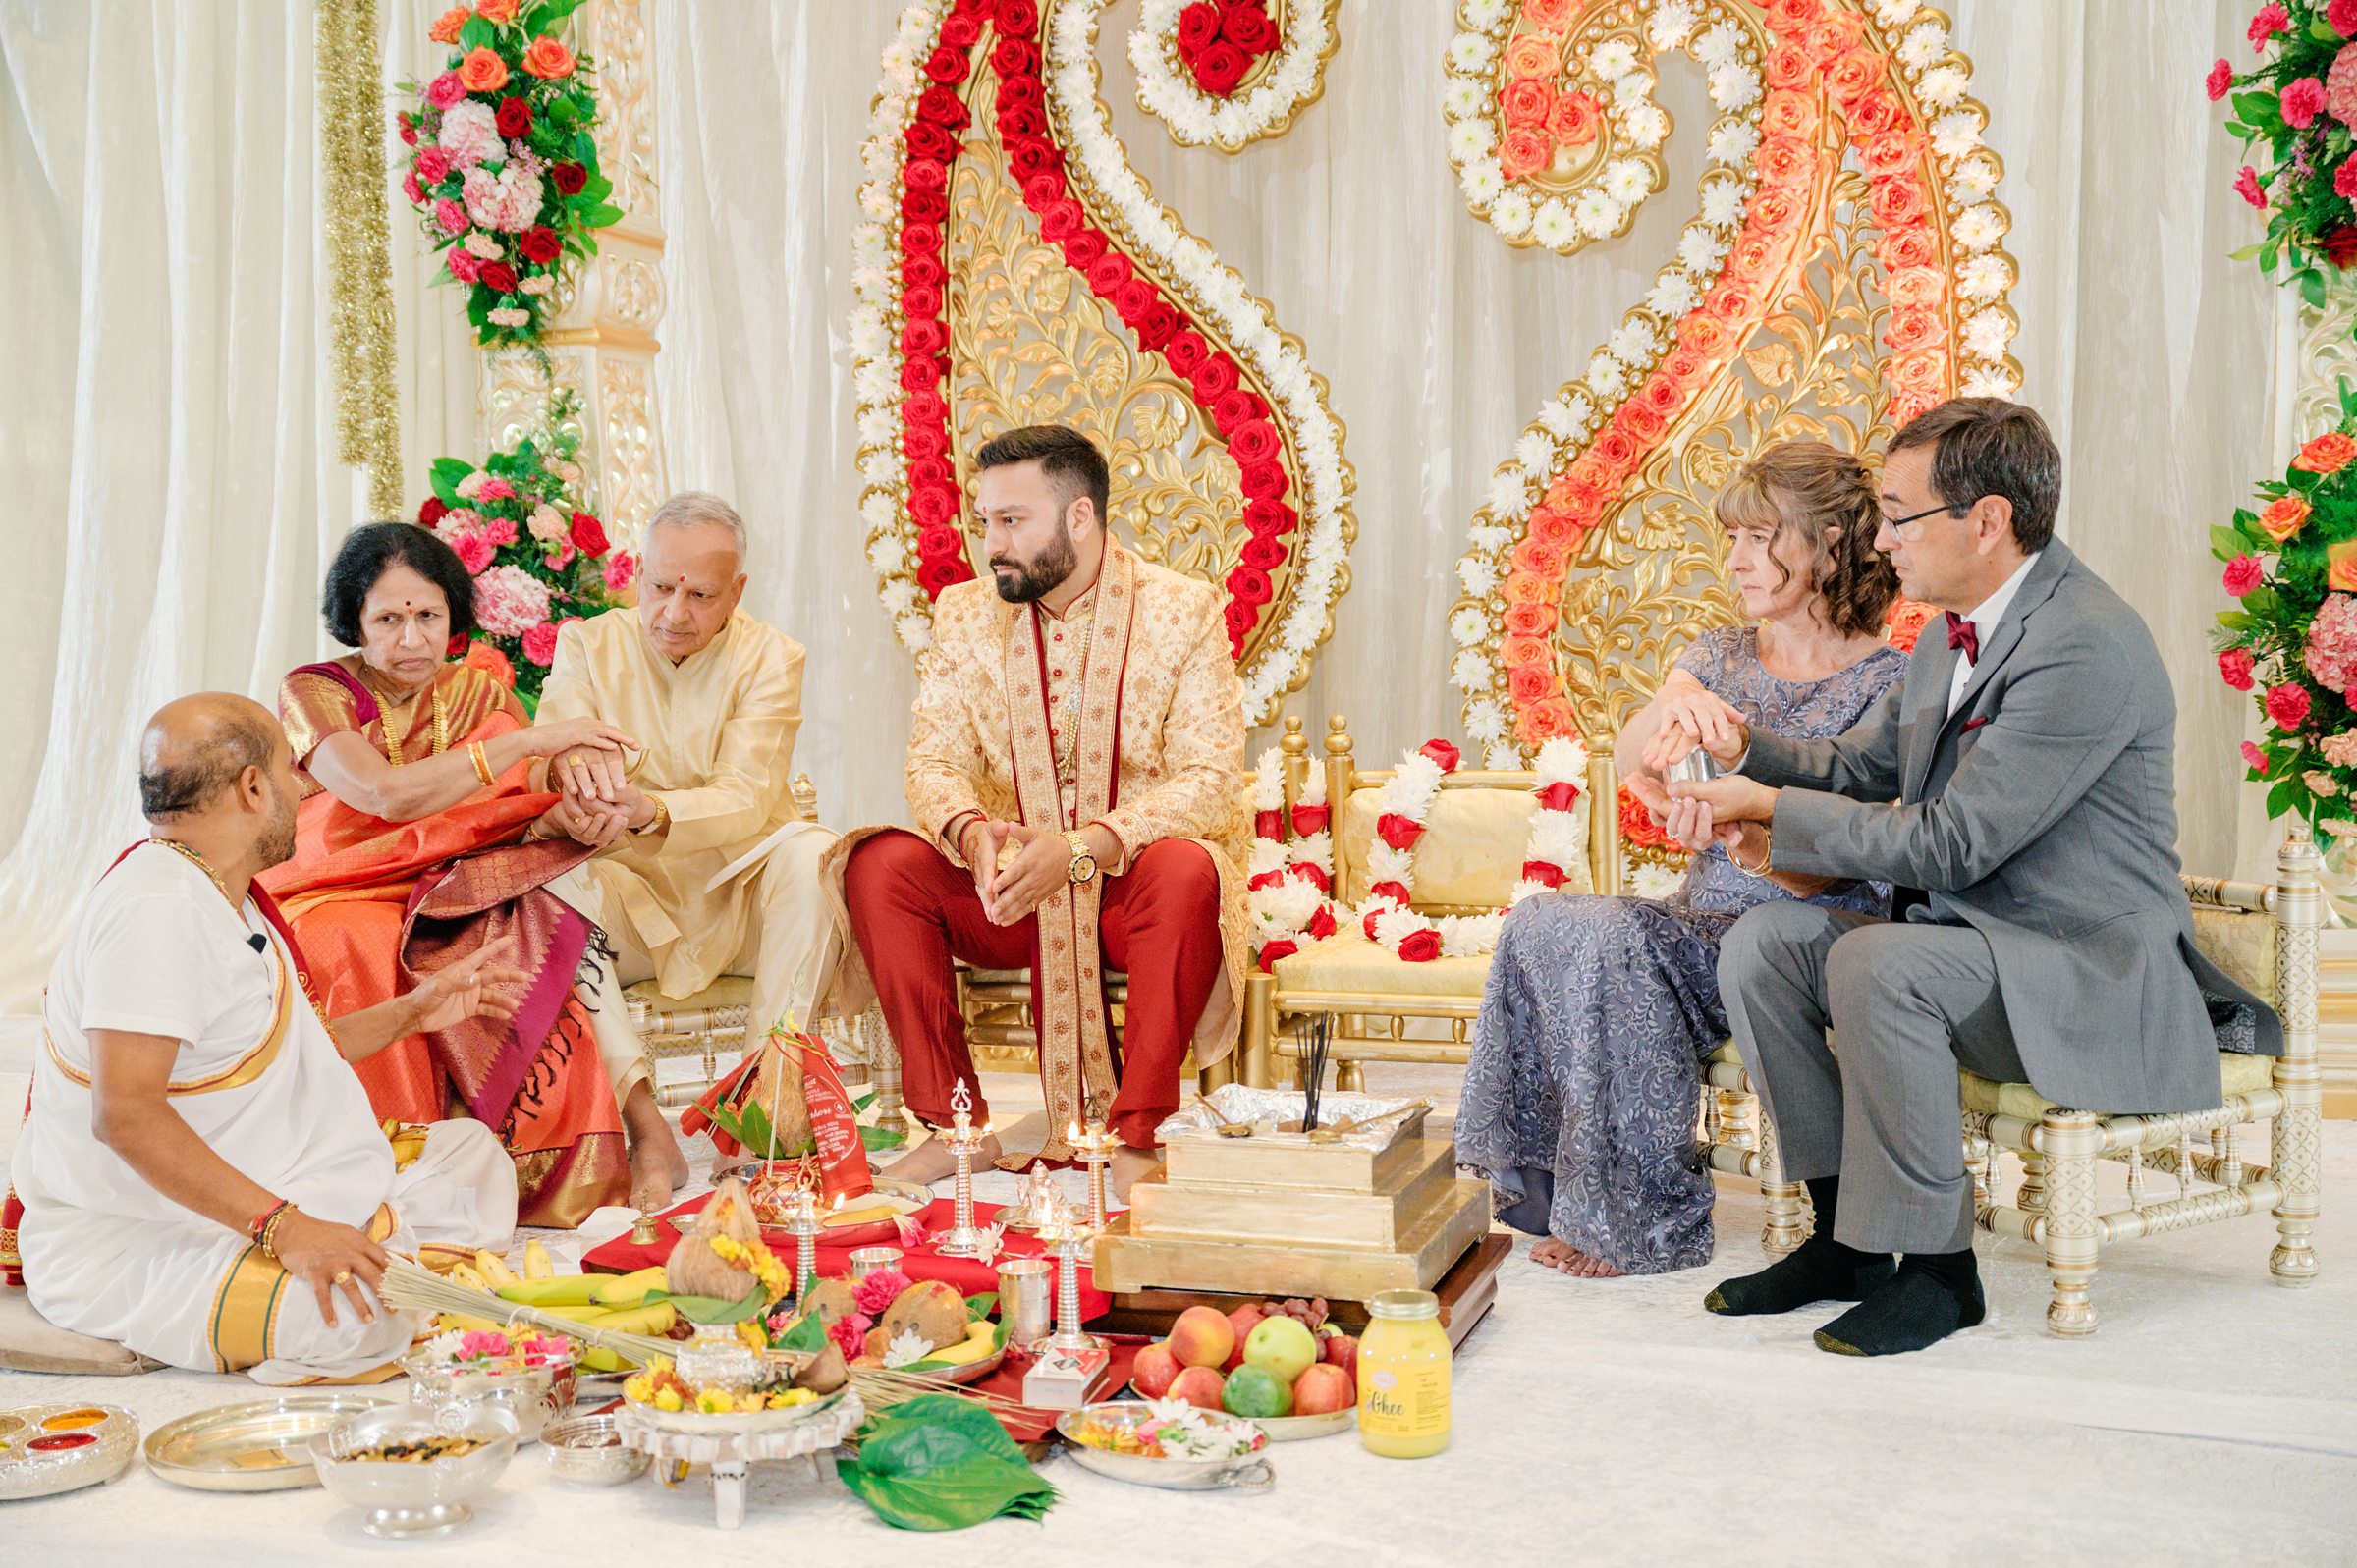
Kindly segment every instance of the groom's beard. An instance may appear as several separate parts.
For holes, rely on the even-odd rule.
[[[990,563],[997,591],[1004,601],[1014,604],[1031,603],[1066,582],[1077,568],[1077,555],[1068,530],[1062,528],[1033,561],[1022,564],[1007,558],[994,558]]]

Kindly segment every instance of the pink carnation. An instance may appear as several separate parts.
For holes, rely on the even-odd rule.
[[[2255,208],[2264,209],[2268,203],[2264,189],[2254,168],[2246,164],[2239,171],[2233,183],[2233,189]]]
[[[2210,101],[2216,102],[2224,99],[2232,85],[2233,76],[2230,64],[2221,57],[2212,67],[2205,81],[2206,91]]]
[[[2357,597],[2344,593],[2329,593],[2321,605],[2310,629],[2302,661],[2311,675],[2328,690],[2344,694],[2357,679]],[[2302,690],[2298,717],[2287,721],[2275,712],[2275,693],[2300,690],[2291,686],[2277,686],[2269,692],[2269,712],[2286,730],[2298,728],[2298,720],[2306,718],[2306,694]]]
[[[603,569],[603,579],[608,589],[617,592],[627,591],[633,580],[637,567],[636,559],[630,552],[617,550],[610,555]]]
[[[2290,19],[2286,8],[2275,0],[2271,0],[2252,17],[2246,34],[2256,52],[2263,52],[2272,36],[2290,31]]]
[[[417,172],[413,169],[404,176],[402,188],[407,198],[412,205],[422,204],[424,200],[424,193]]]
[[[470,575],[479,577],[490,565],[495,555],[495,547],[480,532],[458,536],[450,540],[453,549]]]
[[[447,233],[454,235],[464,234],[470,226],[470,220],[465,207],[461,202],[453,198],[443,197],[435,202],[435,215],[438,225]]]
[[[2345,38],[2357,35],[2357,0],[2331,0],[2326,9],[2326,20],[2329,26]]]
[[[417,153],[414,163],[414,173],[423,183],[430,185],[438,183],[450,172],[452,161],[448,153],[438,145],[423,148]]]
[[[489,542],[496,546],[513,545],[519,540],[517,526],[513,517],[495,516],[484,521],[483,534]]]
[[[547,554],[546,560],[551,570],[561,572],[570,567],[576,553],[570,541],[561,543]]]
[[[514,565],[502,565],[478,573],[475,585],[475,615],[478,624],[492,635],[521,637],[546,622],[550,611],[550,591],[547,584]]]
[[[2259,559],[2248,554],[2242,554],[2229,561],[2222,577],[2224,589],[2232,596],[2239,599],[2247,596],[2260,586],[2264,575],[2263,566]]]
[[[470,285],[477,281],[482,263],[463,246],[452,246],[447,253],[447,268],[453,278],[460,283]]]
[[[2295,129],[2306,129],[2326,107],[2327,96],[2324,84],[2315,77],[2303,77],[2283,87],[2279,100],[2280,112],[2285,123]]]
[[[2247,648],[2232,647],[2222,651],[2217,658],[2221,678],[2234,690],[2247,692],[2253,689],[2255,683],[2253,674],[2255,663],[2254,656]]]
[[[2334,172],[2333,185],[2335,193],[2345,198],[2357,198],[2357,157],[2343,161]]]
[[[2292,682],[2285,682],[2270,687],[2265,696],[2265,707],[2270,720],[2285,732],[2296,732],[2309,715],[2312,700],[2304,687]]]
[[[871,1319],[858,1313],[837,1319],[828,1328],[829,1336],[847,1361],[854,1360],[865,1352],[865,1337],[873,1325]]]
[[[552,664],[558,638],[558,628],[552,623],[544,622],[531,627],[522,634],[521,643],[524,656],[533,664],[546,667]]]
[[[502,478],[492,477],[486,479],[480,488],[477,499],[484,501],[493,501],[513,498],[516,492],[510,482]]]
[[[431,81],[424,90],[425,100],[434,107],[447,110],[466,98],[466,88],[456,72],[446,71]]]
[[[2268,771],[2265,755],[2259,746],[2253,742],[2245,740],[2240,746],[2241,754],[2247,766],[2261,777],[2265,777]]]
[[[2326,78],[2329,113],[2345,125],[2357,126],[2357,44],[2345,45],[2337,52]]]
[[[912,1281],[899,1270],[886,1269],[877,1271],[856,1283],[853,1288],[854,1301],[861,1312],[874,1316],[881,1315]]]

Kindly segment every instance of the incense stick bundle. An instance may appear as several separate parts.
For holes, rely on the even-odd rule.
[[[1331,1046],[1334,1020],[1332,1014],[1320,1012],[1311,1021],[1308,1044],[1303,1054],[1304,1101],[1302,1131],[1306,1133],[1318,1127],[1326,1066]]]

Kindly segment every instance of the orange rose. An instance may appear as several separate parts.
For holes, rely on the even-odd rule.
[[[1543,637],[1552,631],[1557,620],[1557,609],[1550,603],[1523,603],[1510,607],[1505,617],[1506,627],[1511,633],[1524,636]]]
[[[1561,580],[1568,564],[1561,548],[1527,537],[1513,549],[1510,560],[1517,568],[1549,580]]]
[[[1633,399],[1623,404],[1616,417],[1615,426],[1625,433],[1642,449],[1649,449],[1658,444],[1666,432],[1668,422],[1662,414],[1643,401]]]
[[[1806,144],[1794,136],[1772,136],[1764,139],[1756,155],[1756,166],[1762,183],[1768,185],[1787,185],[1805,183],[1814,172],[1814,161]]]
[[[1940,392],[1903,392],[1891,399],[1886,410],[1894,428],[1901,428],[1932,408],[1946,401]]]
[[[1928,228],[1920,223],[1911,221],[1903,225],[1894,225],[1887,233],[1878,254],[1885,267],[1891,270],[1932,265],[1938,258],[1937,244]]]
[[[546,81],[560,80],[575,74],[576,63],[572,52],[556,38],[544,35],[533,39],[526,50],[521,65],[525,72]]]
[[[1693,348],[1682,344],[1671,351],[1661,364],[1661,374],[1672,383],[1681,387],[1707,372],[1710,367],[1708,358]]]
[[[2320,435],[2305,444],[2290,464],[2292,468],[2323,474],[2331,474],[2348,465],[2352,459],[2357,459],[2357,441],[2345,434],[2335,431]]]
[[[1507,84],[1499,94],[1504,118],[1508,126],[1519,128],[1543,128],[1556,99],[1555,90],[1547,81],[1518,77]]]
[[[1555,678],[1552,671],[1540,664],[1509,666],[1507,680],[1508,695],[1517,707],[1525,710],[1547,698],[1554,691]]]
[[[2329,567],[2327,586],[2330,591],[2357,592],[2357,539],[2330,544],[2327,551]]]
[[[1513,39],[1507,48],[1506,57],[1507,73],[1511,78],[1550,81],[1561,69],[1561,54],[1556,40],[1542,34],[1527,33]]]
[[[466,54],[457,70],[460,80],[469,92],[483,93],[494,92],[507,85],[510,80],[508,69],[499,54],[489,47],[477,47]]]
[[[1508,635],[1502,640],[1500,653],[1501,663],[1509,670],[1535,667],[1545,672],[1550,667],[1551,659],[1548,643],[1545,638],[1517,635]]]
[[[1879,223],[1888,231],[1908,223],[1922,216],[1925,210],[1925,199],[1921,184],[1908,174],[1874,182],[1868,204]]]
[[[1893,357],[1886,363],[1885,376],[1891,385],[1902,392],[1940,393],[1945,391],[1947,357],[1945,348],[1933,348]]]
[[[1657,374],[1644,388],[1641,395],[1644,405],[1654,412],[1666,419],[1673,417],[1683,408],[1687,400],[1684,388],[1675,380],[1664,374]]]
[[[1836,100],[1846,108],[1874,88],[1883,75],[1883,63],[1879,58],[1863,50],[1851,50],[1837,57],[1828,79]]]
[[[1749,210],[1748,227],[1760,232],[1781,233],[1791,228],[1798,214],[1798,204],[1789,189],[1773,189],[1757,191]]]
[[[1920,150],[1916,137],[1910,132],[1891,131],[1870,136],[1862,152],[1861,159],[1870,176],[1890,176],[1905,168],[1915,160]]]
[[[1595,443],[1595,453],[1617,478],[1625,475],[1633,466],[1639,455],[1639,445],[1626,431],[1616,424],[1602,433]]]
[[[1859,46],[1864,34],[1864,20],[1856,13],[1837,11],[1826,16],[1811,31],[1811,46],[1821,60],[1834,61]]]
[[[1928,267],[1907,267],[1891,272],[1885,280],[1885,295],[1894,305],[1910,308],[1924,308],[1937,305],[1945,296],[1945,278],[1937,269]]]
[[[2279,546],[2299,531],[2313,511],[2308,502],[2298,495],[2285,495],[2272,502],[2258,516],[2259,526]]]
[[[1573,0],[1524,0],[1520,10],[1521,19],[1529,26],[1547,32],[1560,34],[1566,27],[1572,17]]]
[[[1737,282],[1724,282],[1712,291],[1705,302],[1705,308],[1723,323],[1731,328],[1740,323],[1747,321],[1753,310],[1752,293]]]
[[[1534,730],[1542,741],[1562,735],[1576,735],[1578,731],[1567,698],[1553,696],[1536,705],[1529,715]]]
[[[1533,510],[1528,526],[1529,536],[1546,544],[1567,551],[1576,544],[1582,531],[1579,523],[1563,512],[1552,508]]]
[[[1603,497],[1589,485],[1573,479],[1567,478],[1560,483],[1563,495],[1558,506],[1582,531],[1594,525],[1602,514]]]
[[[1868,93],[1848,109],[1848,117],[1854,132],[1870,135],[1887,132],[1907,122],[1907,112],[1897,96],[1886,88],[1879,88]]]
[[[1537,129],[1520,128],[1508,132],[1500,146],[1499,157],[1502,175],[1508,180],[1519,179],[1544,169],[1552,162],[1554,149],[1546,135]]]
[[[465,6],[456,6],[446,12],[433,23],[429,29],[429,39],[447,45],[455,45],[458,41],[462,30],[470,14]]]
[[[1553,602],[1559,592],[1555,583],[1534,573],[1523,571],[1514,571],[1508,575],[1500,593],[1508,606],[1513,605]]]
[[[1821,18],[1822,12],[1819,0],[1775,0],[1770,9],[1770,26],[1778,30],[1788,32],[1798,32],[1813,27]]]
[[[1751,235],[1740,240],[1729,254],[1727,271],[1730,277],[1747,278],[1754,277],[1769,269],[1776,262],[1778,246],[1775,241],[1763,235]]]
[[[475,13],[493,24],[504,25],[515,21],[519,10],[519,0],[478,0]]]
[[[1804,49],[1792,43],[1780,43],[1769,51],[1765,65],[1765,80],[1771,87],[1793,88],[1807,82],[1812,76],[1813,64]]]
[[[1551,136],[1560,144],[1571,146],[1587,145],[1595,140],[1600,128],[1601,110],[1596,98],[1585,92],[1572,92],[1558,98],[1548,116],[1547,129]]]
[[[1727,346],[1729,336],[1724,319],[1709,313],[1705,311],[1694,312],[1681,319],[1676,328],[1677,336],[1681,344],[1699,354],[1713,357]]]
[[[1883,341],[1897,353],[1907,353],[1919,351],[1937,342],[1941,335],[1941,326],[1937,311],[1903,307],[1894,311]]]

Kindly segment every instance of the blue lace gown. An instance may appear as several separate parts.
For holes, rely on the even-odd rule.
[[[1493,962],[1455,1124],[1459,1162],[1491,1179],[1499,1217],[1525,1233],[1550,1234],[1631,1274],[1696,1268],[1713,1255],[1713,1184],[1696,1145],[1700,1062],[1727,1038],[1715,973],[1720,940],[1740,914],[1755,903],[1793,894],[1734,869],[1721,846],[1693,858],[1684,886],[1668,900],[1557,892],[1527,898],[1507,916]],[[1728,627],[1698,638],[1677,662],[1758,728],[1795,738],[1827,738],[1848,730],[1903,675],[1905,656],[1886,646],[1821,681],[1778,679],[1761,666],[1755,629]],[[1828,887],[1811,901],[1871,914],[1887,913],[1891,889],[1876,882]]]

